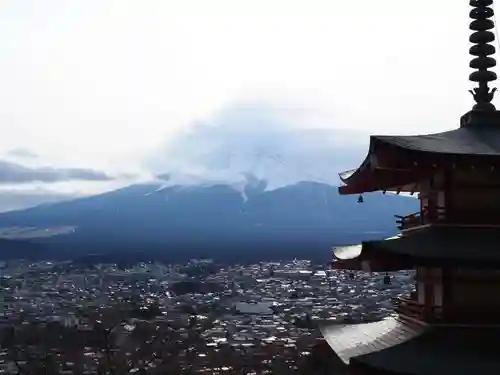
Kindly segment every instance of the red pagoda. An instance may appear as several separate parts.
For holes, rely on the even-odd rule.
[[[334,268],[383,272],[415,269],[415,290],[409,297],[396,300],[397,317],[369,324],[324,326],[322,330],[325,340],[344,365],[347,374],[454,374],[500,375],[500,114],[491,103],[496,89],[490,89],[489,84],[498,77],[489,69],[495,66],[495,47],[490,43],[495,41],[492,0],[471,0],[470,47],[472,73],[468,78],[478,85],[471,92],[476,103],[471,111],[461,117],[459,128],[442,133],[413,136],[372,136],[367,157],[357,169],[340,174],[344,185],[339,188],[340,194],[360,194],[376,191],[391,191],[418,194],[421,211],[398,219],[399,236],[390,239],[363,242],[361,246],[334,250]]]

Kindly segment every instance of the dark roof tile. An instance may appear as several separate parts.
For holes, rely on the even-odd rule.
[[[454,130],[428,135],[404,136],[372,136],[376,141],[385,142],[409,150],[444,154],[469,155],[469,154],[495,156],[500,156],[500,128],[496,127],[477,127],[473,128],[461,128]]]

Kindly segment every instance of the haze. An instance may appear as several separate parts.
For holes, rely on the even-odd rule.
[[[363,157],[368,133],[417,133],[442,131],[456,126],[460,115],[472,107],[468,78],[468,1],[324,0],[254,0],[250,1],[230,0],[135,1],[123,0],[3,0],[0,5],[0,117],[0,154],[9,173],[0,173],[3,194],[81,194],[99,191],[172,172],[235,174],[254,169],[257,174],[277,176],[276,164],[280,170],[281,182],[313,178],[334,182],[339,168],[355,167]],[[288,166],[268,162],[277,156]],[[22,182],[18,177],[19,167],[25,169]]]

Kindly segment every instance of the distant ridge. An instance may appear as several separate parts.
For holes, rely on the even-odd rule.
[[[251,258],[264,259],[275,259],[287,257],[327,257],[332,246],[353,243],[370,238],[382,238],[397,234],[394,214],[406,214],[418,210],[418,201],[414,198],[389,194],[374,193],[365,195],[364,203],[358,205],[356,196],[339,196],[336,187],[318,182],[301,182],[272,190],[266,190],[266,182],[250,178],[248,183],[242,188],[223,183],[199,186],[163,186],[159,183],[139,184],[95,196],[0,214],[0,228],[15,226],[45,228],[59,227],[74,228],[72,232],[55,236],[30,240],[30,244],[43,246],[43,257],[73,258],[91,254],[150,254],[176,260],[192,257],[203,257],[242,260]]]

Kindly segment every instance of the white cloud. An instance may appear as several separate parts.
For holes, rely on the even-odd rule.
[[[90,168],[115,173],[143,173],[144,160],[170,140],[187,139],[182,134],[201,121],[208,121],[241,98],[271,103],[280,102],[293,103],[292,107],[274,109],[274,116],[295,127],[307,128],[348,129],[363,133],[417,133],[444,130],[457,125],[460,115],[473,105],[468,93],[468,2],[423,0],[419,1],[373,0],[344,1],[336,0],[150,0],[146,1],[124,0],[3,0],[0,5],[0,33],[5,36],[0,42],[0,154],[17,147],[39,154],[43,162],[62,168]],[[280,137],[291,137],[295,148],[302,140],[275,132],[272,147],[280,147]],[[311,140],[305,138],[301,145],[316,152]],[[231,139],[237,138],[232,127],[223,127]],[[255,123],[256,135],[267,125]],[[238,122],[239,113],[232,113],[231,124]],[[296,108],[314,108],[301,115]]]
[[[330,183],[338,183],[337,173],[360,162],[365,152],[368,138],[354,130],[330,129],[324,127],[324,117],[317,119],[317,108],[298,107],[293,101],[245,101],[236,102],[205,120],[190,126],[187,130],[172,137],[150,157],[145,167],[158,173],[169,172],[170,184],[217,180],[240,181],[246,179],[245,174],[251,173],[262,179],[269,180],[271,187],[304,180],[312,180]],[[331,114],[330,120],[334,119],[335,115]]]

